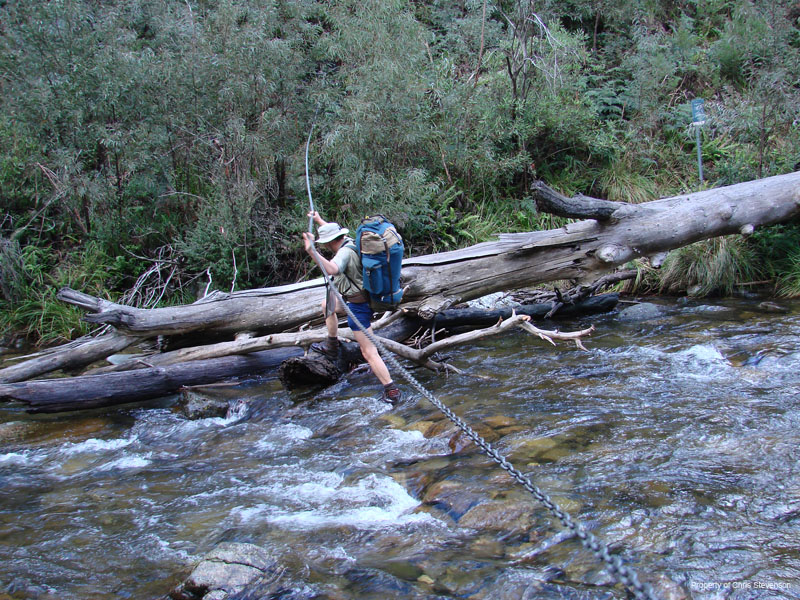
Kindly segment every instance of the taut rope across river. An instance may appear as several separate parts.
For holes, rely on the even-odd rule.
[[[613,577],[631,591],[635,598],[642,600],[657,600],[654,590],[649,584],[641,582],[635,570],[624,564],[620,557],[609,552],[608,546],[563,510],[532,482],[530,478],[513,466],[506,458],[420,383],[407,369],[403,367],[393,354],[384,347],[379,338],[361,324],[333,284],[332,277],[327,274],[313,245],[312,256],[322,272],[326,282],[327,294],[336,298],[348,315],[377,348],[385,361],[464,433],[490,458],[508,473],[550,511],[561,523],[567,529],[580,539],[582,545],[606,565]],[[311,212],[314,212],[308,169],[308,153],[313,129],[312,125],[306,145],[306,180]],[[313,234],[313,219],[309,218],[309,233]],[[333,305],[328,301],[327,306]]]

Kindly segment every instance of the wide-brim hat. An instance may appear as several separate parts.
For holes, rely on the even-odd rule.
[[[342,228],[338,223],[330,222],[323,225],[318,228],[318,237],[316,241],[319,244],[324,244],[332,241],[339,237],[346,235],[350,231],[346,228]]]

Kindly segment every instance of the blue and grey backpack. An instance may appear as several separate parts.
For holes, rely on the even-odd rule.
[[[368,292],[370,305],[375,310],[388,310],[396,308],[403,296],[400,280],[404,247],[402,239],[394,225],[381,215],[364,218],[356,231],[356,249],[361,259],[364,289]]]

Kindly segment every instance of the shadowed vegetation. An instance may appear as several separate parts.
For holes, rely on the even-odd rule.
[[[312,272],[298,241],[305,224],[304,143],[313,123],[310,172],[313,194],[323,216],[353,226],[366,214],[382,212],[398,223],[413,254],[449,249],[485,240],[497,232],[556,227],[563,221],[536,212],[528,190],[537,178],[562,191],[636,203],[698,189],[695,142],[688,101],[704,97],[707,117],[701,137],[706,186],[725,185],[795,170],[799,162],[800,11],[794,2],[620,2],[616,0],[530,3],[515,1],[421,2],[377,1],[322,3],[293,0],[172,0],[95,2],[66,0],[58,3],[0,2],[0,228],[0,323],[4,330],[47,341],[85,333],[76,313],[54,301],[53,288],[62,284],[142,306],[191,301],[209,288],[232,290],[301,280]],[[743,239],[710,242],[678,253],[650,290],[725,294],[756,277],[775,281],[784,295],[800,291],[800,261],[790,244],[769,244],[764,240],[797,237],[796,222]]]

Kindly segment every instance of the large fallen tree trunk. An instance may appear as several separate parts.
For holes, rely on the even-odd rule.
[[[460,250],[407,259],[403,261],[402,281],[406,289],[403,306],[427,318],[454,304],[491,293],[559,280],[590,280],[637,257],[655,256],[700,240],[728,234],[752,232],[755,227],[785,221],[800,213],[800,171],[789,174],[635,205],[602,201],[602,207],[578,212],[593,219],[573,223],[557,230],[499,235],[499,240],[479,244]],[[317,316],[325,292],[320,279],[302,284],[217,295],[200,303],[166,308],[140,309],[98,301],[72,290],[62,290],[59,298],[94,312],[85,316],[89,322],[109,324],[122,331],[140,335],[171,335],[197,331],[233,333],[247,331],[263,334],[284,331],[300,326]],[[535,187],[537,199],[543,203],[558,198],[570,203],[544,186]],[[583,205],[576,199],[574,211]],[[560,213],[570,215],[565,207]]]
[[[110,406],[166,396],[186,386],[213,383],[222,379],[239,376],[253,377],[280,365],[280,376],[286,387],[293,387],[299,380],[303,383],[331,383],[339,379],[354,363],[361,362],[359,345],[347,342],[344,346],[339,359],[334,361],[318,353],[301,356],[302,350],[296,345],[206,360],[195,360],[164,366],[154,366],[126,371],[0,385],[0,398],[10,399],[26,403],[32,413],[72,411]],[[591,334],[593,327],[580,331],[566,333],[539,329],[529,324],[530,316],[514,314],[508,319],[499,322],[490,327],[439,341],[421,350],[413,349],[390,338],[381,338],[384,347],[416,363],[436,370],[445,369],[461,373],[457,369],[430,359],[435,353],[458,344],[476,340],[505,331],[516,326],[553,344],[555,340],[571,340],[584,350],[581,338]],[[319,337],[316,332],[294,334],[298,340],[308,341]],[[408,334],[398,327],[393,334],[404,339]]]
[[[455,251],[404,260],[402,278],[406,290],[404,308],[428,320],[451,305],[497,291],[514,289],[556,280],[590,280],[638,256],[654,257],[656,264],[666,251],[703,239],[739,232],[750,233],[757,226],[789,220],[800,212],[800,172],[740,184],[637,205],[582,198],[568,199],[542,185],[535,186],[536,198],[543,210],[591,218],[555,230],[518,234],[501,234],[498,240]],[[304,283],[225,294],[217,293],[191,305],[145,310],[116,304],[65,288],[60,293],[61,299],[89,311],[85,320],[112,325],[118,330],[111,348],[117,352],[123,335],[133,340],[202,333],[202,337],[232,339],[237,333],[250,332],[254,337],[293,330],[317,318],[325,290],[321,279]],[[0,370],[0,382],[11,380],[27,367],[21,363],[10,376],[9,369]],[[58,360],[75,368],[80,364],[68,352]],[[86,353],[82,360],[101,358],[96,352]],[[26,371],[26,376],[48,366],[44,364]]]

